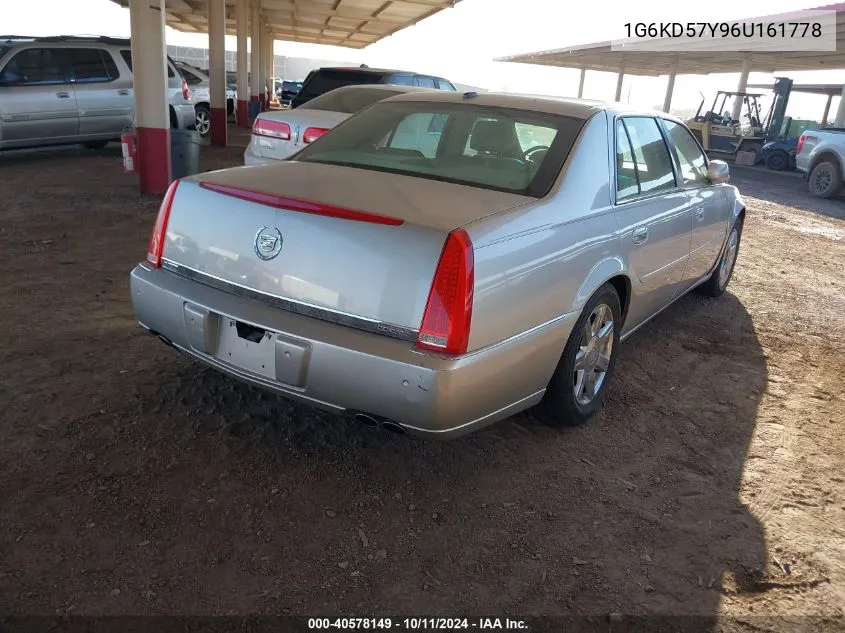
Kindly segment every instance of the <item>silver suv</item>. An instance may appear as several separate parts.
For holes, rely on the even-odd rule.
[[[117,38],[60,36],[39,38],[22,37],[0,39],[0,150],[27,147],[81,142],[90,147],[99,147],[114,139],[134,123],[134,97],[130,40]],[[182,75],[168,57],[168,94],[171,128],[193,129],[195,125],[194,99]]]

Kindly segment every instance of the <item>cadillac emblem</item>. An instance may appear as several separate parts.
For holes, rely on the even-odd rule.
[[[263,260],[269,260],[275,258],[280,252],[282,248],[283,240],[281,233],[276,227],[265,226],[259,230],[255,237],[254,244],[254,249],[257,256]]]

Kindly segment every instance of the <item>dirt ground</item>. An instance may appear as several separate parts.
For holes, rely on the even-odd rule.
[[[451,443],[425,442],[378,431],[246,387],[180,356],[135,325],[128,294],[128,272],[143,256],[159,200],[139,198],[135,179],[122,173],[117,149],[94,152],[71,149],[0,156],[0,614],[133,614],[633,614],[842,616],[845,609],[845,293],[845,200],[819,202],[804,194],[800,178],[736,167],[733,181],[747,197],[748,215],[735,277],[722,299],[684,298],[623,345],[607,404],[590,424],[568,432],[554,431],[525,414]],[[204,151],[205,169],[237,164],[243,147]]]

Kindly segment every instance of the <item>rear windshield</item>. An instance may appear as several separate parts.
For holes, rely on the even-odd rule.
[[[298,153],[294,160],[339,165],[400,174],[540,197],[546,194],[554,182],[584,122],[580,119],[521,110],[463,104],[401,101],[378,103],[349,119]]]
[[[315,72],[304,84],[301,91],[306,96],[316,96],[345,85],[377,84],[381,83],[382,75],[354,70],[345,70],[323,69]]]
[[[349,88],[329,92],[313,99],[300,107],[300,109],[307,109],[329,111],[345,113],[355,113],[372,104],[400,93],[399,91],[386,88]]]

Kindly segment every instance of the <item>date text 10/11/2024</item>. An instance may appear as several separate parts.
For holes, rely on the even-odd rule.
[[[308,618],[308,630],[354,629],[359,630],[366,630],[370,629],[381,630],[440,630],[451,631],[476,629],[481,630],[527,630],[528,626],[523,620],[504,618],[437,618],[414,617],[410,618]]]

